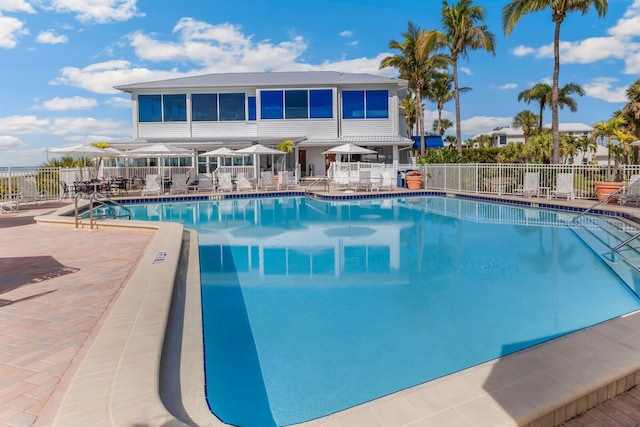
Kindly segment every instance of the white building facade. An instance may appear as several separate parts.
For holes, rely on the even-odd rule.
[[[131,141],[112,142],[115,147],[130,148],[160,142],[192,149],[199,173],[212,171],[216,166],[216,159],[199,158],[196,154],[224,146],[235,150],[257,143],[273,147],[286,140],[294,141],[295,155],[289,157],[289,167],[296,167],[300,175],[323,175],[333,157],[321,153],[327,149],[349,142],[374,150],[375,154],[364,155],[353,160],[380,163],[395,163],[406,161],[405,148],[412,146],[412,141],[400,135],[405,124],[401,120],[399,102],[406,94],[407,84],[406,80],[388,78],[374,75],[321,71],[313,72],[234,73],[206,75],[118,86],[117,89],[131,94],[133,131]]]

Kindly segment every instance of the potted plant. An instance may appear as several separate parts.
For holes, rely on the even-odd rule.
[[[285,157],[284,162],[286,165],[286,156],[294,152],[294,141],[290,140],[284,140],[276,146],[276,149],[285,153],[286,153],[284,157]],[[278,176],[279,175],[275,174],[274,178],[274,182],[277,186],[278,184]]]
[[[405,178],[407,185],[408,189],[413,190],[421,189],[423,181],[424,176],[422,172],[418,171],[410,171],[405,174]]]

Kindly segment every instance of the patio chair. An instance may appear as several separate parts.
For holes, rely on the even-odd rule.
[[[292,171],[279,171],[278,174],[278,184],[279,188],[283,188],[287,189],[296,187],[298,184],[294,176]]]
[[[522,188],[516,190],[517,193],[521,194],[525,197],[530,198],[535,195],[535,196],[539,197],[540,193],[540,184],[539,186],[540,178],[540,172],[525,172]]]
[[[218,176],[218,191],[233,191],[233,184],[232,180],[231,175],[230,173],[220,173]]]
[[[61,187],[59,200],[70,198],[70,190],[68,184],[64,181],[60,181],[60,187]]]
[[[187,180],[187,174],[174,174],[171,181],[170,190],[170,194],[188,193]]]
[[[573,173],[558,173],[556,177],[556,185],[555,189],[550,192],[550,196],[557,197],[566,197],[567,200],[575,198],[574,192]]]
[[[262,171],[259,184],[259,188],[263,190],[276,190],[278,187],[275,183],[273,172],[269,171]]]
[[[145,184],[141,192],[141,196],[150,195],[161,195],[163,191],[161,186],[161,182],[159,174],[146,174]]]
[[[355,191],[356,190],[360,190],[369,191],[371,188],[371,175],[370,171],[364,171],[360,170],[358,174],[358,179],[354,186]]]
[[[111,185],[111,192],[113,192],[117,191],[117,192],[119,196],[124,195],[122,194],[128,195],[127,185],[129,180],[126,178],[121,178],[114,180]]]
[[[391,191],[396,184],[396,178],[393,170],[385,170],[380,173],[379,177],[372,179],[372,188],[378,191],[387,189],[385,190]]]
[[[629,184],[618,197],[619,204],[622,205],[626,204],[628,202],[640,202],[640,175],[632,175],[629,180]]]
[[[25,177],[19,177],[17,181],[18,187],[18,196],[21,201],[29,202],[34,201],[38,203],[43,200],[47,200],[49,195],[45,192],[39,192],[37,188],[36,178],[33,176],[27,176]]]
[[[237,191],[241,191],[252,190],[253,186],[249,179],[243,174],[245,173],[238,173],[236,181],[236,187]]]
[[[214,189],[213,180],[208,174],[199,174],[198,177],[198,183],[195,191],[202,192],[212,193]]]
[[[17,199],[15,200],[1,200],[0,203],[0,214],[12,212],[17,212],[19,209],[19,203]]]

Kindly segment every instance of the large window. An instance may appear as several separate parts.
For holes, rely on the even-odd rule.
[[[192,94],[192,121],[217,121],[218,119],[217,94]]]
[[[309,92],[310,118],[333,118],[333,107],[332,90],[327,89],[325,90],[310,90]]]
[[[332,90],[328,89],[321,90],[270,90],[261,92],[261,103],[260,107],[261,115],[261,119],[297,119],[320,118],[333,118]]]
[[[138,104],[139,122],[162,122],[162,95],[138,95]]]
[[[164,121],[167,122],[186,121],[186,94],[172,94],[170,95],[163,95],[163,103]]]
[[[251,121],[255,121],[256,119],[256,97],[254,96],[250,96],[247,98],[248,106],[248,120]]]
[[[343,119],[363,119],[388,118],[388,90],[359,90],[357,91],[342,91],[343,107]]]
[[[223,94],[219,94],[219,121],[230,121],[245,120],[245,93],[225,93]]]
[[[261,115],[261,119],[283,119],[284,115],[283,116],[284,106],[283,91],[261,91],[261,103],[260,107]]]

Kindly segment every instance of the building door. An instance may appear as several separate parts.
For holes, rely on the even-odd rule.
[[[325,171],[329,169],[331,163],[336,161],[336,154],[332,153],[330,153],[325,156]]]
[[[306,150],[298,150],[298,164],[300,165],[302,177],[307,175],[306,153]]]

